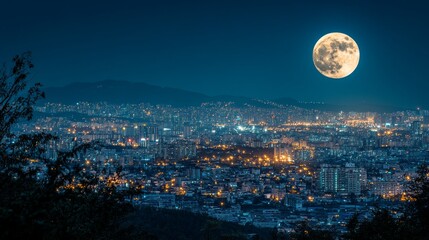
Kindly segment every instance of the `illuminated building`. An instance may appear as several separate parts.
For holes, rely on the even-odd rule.
[[[336,193],[340,190],[340,186],[341,170],[340,166],[336,165],[322,164],[320,168],[318,176],[319,176],[319,187],[322,192],[329,193]]]
[[[189,123],[190,122],[186,122],[185,124],[184,122],[183,131],[183,135],[185,139],[186,139],[190,138],[192,131],[191,132],[191,127]]]
[[[292,153],[292,150],[290,146],[286,144],[280,143],[279,143],[274,146],[274,161],[283,162],[291,162],[293,161],[291,157]]]
[[[319,186],[321,191],[327,193],[342,193],[360,195],[362,190],[366,187],[367,178],[367,174],[365,169],[356,167],[351,163],[346,163],[345,167],[341,167],[337,165],[322,164],[319,173]]]
[[[366,187],[367,178],[367,174],[365,169],[363,168],[359,168],[355,167],[355,165],[351,163],[346,163],[346,165],[344,169],[343,168],[344,174],[344,190],[347,194],[351,194],[352,193],[356,195],[360,195],[362,190]]]
[[[422,134],[422,125],[421,121],[413,121],[411,125],[411,130],[413,135],[418,135]]]

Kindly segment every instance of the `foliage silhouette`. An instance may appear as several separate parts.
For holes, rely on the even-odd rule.
[[[11,130],[16,123],[22,120],[30,120],[33,115],[33,106],[39,99],[44,98],[44,94],[41,90],[41,84],[37,83],[32,86],[28,87],[28,77],[33,66],[31,62],[31,54],[28,52],[12,58],[13,65],[9,70],[5,64],[0,71],[0,239],[110,239],[121,238],[123,232],[120,228],[120,220],[133,209],[125,200],[126,193],[118,191],[112,181],[120,177],[119,173],[112,176],[109,181],[101,181],[95,174],[85,171],[79,163],[74,161],[78,153],[82,153],[95,146],[91,144],[75,145],[71,150],[55,152],[58,156],[54,159],[47,157],[47,152],[54,144],[58,137],[45,133],[27,134],[16,137]]]

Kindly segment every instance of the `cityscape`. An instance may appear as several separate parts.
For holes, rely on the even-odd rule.
[[[73,105],[47,103],[34,109],[41,114],[34,121],[21,123],[17,127],[16,131],[22,134],[41,131],[59,136],[46,153],[52,159],[59,150],[66,150],[77,144],[97,142],[101,147],[77,158],[87,172],[95,172],[98,177],[107,179],[121,167],[122,179],[117,182],[118,187],[126,189],[138,186],[141,192],[130,200],[133,205],[182,210],[206,214],[219,220],[266,228],[276,228],[280,231],[291,232],[297,223],[306,220],[323,229],[333,229],[345,232],[347,222],[356,212],[370,219],[371,211],[378,207],[385,207],[399,216],[404,203],[410,200],[406,193],[407,183],[416,176],[417,167],[429,160],[429,110],[419,109],[388,113],[364,112],[327,112],[279,105],[269,101],[262,101],[267,107],[235,107],[233,102],[204,103],[196,107],[172,107],[167,105],[135,104],[113,105],[102,103],[77,102]]]
[[[284,1],[276,0],[254,1],[131,0],[117,1],[42,1],[20,0],[3,2],[0,17],[0,153],[0,239],[71,240],[407,240],[429,240],[429,113],[428,82],[429,48],[424,47],[429,40],[427,2],[414,0],[404,1]]]

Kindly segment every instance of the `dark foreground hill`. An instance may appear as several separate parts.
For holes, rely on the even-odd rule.
[[[249,225],[243,226],[233,223],[219,221],[207,216],[184,211],[163,209],[148,208],[144,208],[137,211],[127,218],[125,225],[130,224],[130,233],[135,233],[147,239],[169,240],[174,239],[209,239],[213,240],[220,239],[234,239],[238,240],[245,239],[273,239],[273,229],[262,229]]]

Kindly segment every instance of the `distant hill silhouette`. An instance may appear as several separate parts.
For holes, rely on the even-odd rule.
[[[241,107],[249,104],[253,106],[263,107],[266,105],[254,99],[244,97],[223,95],[219,96],[210,96],[199,93],[176,88],[164,87],[138,82],[119,81],[111,80],[105,80],[107,81],[91,82],[86,83],[80,82],[74,83],[61,87],[49,87],[44,90],[46,94],[46,101],[59,103],[72,104],[80,101],[93,102],[105,102],[113,104],[136,103],[140,103],[163,104],[175,106],[197,106],[205,102],[234,102],[234,106]]]
[[[67,104],[73,104],[80,101],[93,102],[106,102],[111,104],[138,103],[146,102],[145,103],[169,105],[178,107],[189,106],[197,106],[205,102],[232,102],[235,107],[251,106],[273,108],[281,106],[289,106],[326,111],[332,111],[336,112],[341,111],[372,112],[390,112],[404,110],[406,109],[392,106],[385,106],[369,104],[349,105],[340,105],[317,103],[304,103],[291,98],[279,98],[268,101],[244,97],[227,95],[211,96],[199,93],[176,88],[164,87],[138,82],[134,82],[110,80],[96,82],[80,82],[74,83],[61,87],[49,87],[44,89],[46,96],[46,101]]]
[[[79,101],[96,102],[106,102],[114,104],[131,103],[140,103],[145,102],[155,104],[167,104],[175,106],[181,106],[198,105],[202,102],[208,101],[210,97],[206,95],[194,92],[174,88],[157,86],[139,82],[118,81],[110,80],[104,81],[83,83],[81,82],[69,84],[63,87],[50,87],[45,89],[47,101],[52,102],[56,102],[69,104],[73,104]]]

